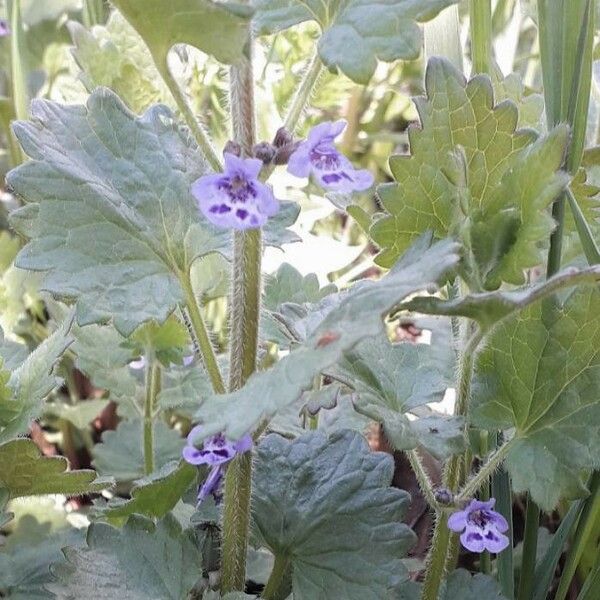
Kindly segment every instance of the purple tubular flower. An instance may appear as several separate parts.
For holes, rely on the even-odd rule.
[[[339,120],[335,122],[324,122],[318,125],[311,130],[306,141],[300,144],[290,157],[288,164],[288,171],[292,174],[299,177],[307,177],[312,173],[316,180],[324,189],[337,192],[346,193],[365,190],[372,186],[374,179],[372,174],[367,170],[357,170],[346,157],[337,150],[334,144],[334,139],[343,131],[347,124],[345,120]]]
[[[467,550],[479,553],[485,550],[494,553],[499,553],[509,545],[509,540],[507,536],[503,535],[509,528],[507,521],[502,515],[493,510],[496,499],[492,498],[488,501],[484,502],[473,499],[464,510],[455,512],[448,519],[448,528],[455,532],[461,532],[460,541]]]
[[[10,35],[11,31],[7,20],[3,19],[0,19],[0,37],[4,37]]]
[[[260,227],[266,223],[267,219],[277,213],[279,205],[273,194],[272,189],[257,179],[263,165],[262,161],[254,158],[242,159],[230,153],[224,153],[225,169],[223,173],[212,174],[201,177],[192,184],[191,191],[196,200],[201,211],[208,220],[215,225],[222,228],[231,228],[241,230]]]
[[[253,444],[251,436],[247,434],[236,442],[231,442],[220,433],[205,440],[201,449],[197,448],[194,444],[195,439],[201,435],[202,425],[197,425],[190,432],[187,438],[187,443],[182,452],[183,458],[192,465],[206,465],[211,467],[209,474],[199,491],[198,498],[199,503],[212,494],[217,502],[220,498],[219,490],[222,479],[224,465],[230,461],[238,454],[242,454],[250,450]]]

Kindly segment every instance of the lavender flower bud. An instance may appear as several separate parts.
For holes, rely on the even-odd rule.
[[[230,140],[225,143],[223,154],[232,154],[235,156],[240,157],[242,152],[240,144],[234,141]]]
[[[257,144],[253,147],[253,156],[261,161],[265,164],[270,164],[275,156],[276,151],[272,144],[268,142],[264,141]]]

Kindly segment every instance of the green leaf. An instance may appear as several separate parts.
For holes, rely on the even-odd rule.
[[[330,372],[332,376],[355,390],[354,406],[357,411],[382,424],[387,438],[397,450],[409,450],[421,444],[440,459],[463,450],[463,419],[451,417],[426,417],[411,422],[405,413],[428,403],[441,401],[447,388],[451,386],[453,366],[439,360],[440,354],[433,351],[430,345],[407,342],[392,344],[384,334],[364,340],[344,356]]]
[[[38,346],[25,360],[22,364],[12,371],[6,385],[12,392],[12,398],[5,392],[0,395],[0,443],[21,434],[26,433],[32,420],[38,417],[42,411],[43,401],[58,384],[59,380],[53,375],[54,366],[73,340],[69,334],[72,319],[66,319],[59,329]]]
[[[212,386],[207,375],[201,367],[197,365],[193,367],[182,367],[178,366],[172,367],[164,373],[161,392],[157,395],[159,406],[163,409],[174,409],[187,415],[192,416],[203,400],[212,395]]]
[[[472,257],[467,263],[467,274],[488,289],[498,287],[501,281],[520,284],[524,281],[523,270],[543,262],[537,244],[547,239],[554,225],[547,208],[567,182],[566,175],[557,172],[561,166],[568,137],[566,127],[559,127],[546,136],[537,139],[534,130],[517,130],[518,110],[512,102],[506,101],[494,106],[492,86],[488,77],[479,75],[467,83],[459,72],[445,59],[433,58],[428,65],[426,75],[427,97],[415,100],[422,127],[409,130],[411,155],[391,157],[390,167],[396,183],[380,185],[378,192],[388,215],[375,221],[370,230],[371,237],[383,250],[376,262],[389,267],[416,236],[431,228],[439,238],[452,234],[462,238]]]
[[[16,525],[4,542],[0,551],[0,595],[11,600],[33,600],[50,599],[54,597],[45,589],[45,585],[52,580],[48,569],[51,564],[61,559],[61,548],[67,545],[74,545],[83,541],[83,531],[70,527],[65,518],[56,528],[49,522],[39,522],[35,516],[27,514],[16,521]]]
[[[138,479],[144,476],[144,461],[142,443],[142,421],[122,421],[115,431],[106,431],[102,434],[101,443],[95,445],[92,451],[93,459],[93,465],[100,474],[112,476],[119,481],[128,481]],[[153,431],[155,468],[159,469],[171,461],[180,459],[184,441],[176,431],[171,429],[161,421],[155,421]]]
[[[88,428],[89,424],[108,406],[110,400],[102,399],[87,399],[78,401],[75,405],[64,402],[54,402],[50,403],[45,406],[44,412],[60,419],[64,419],[73,424],[76,428],[84,430]]]
[[[132,348],[126,346],[126,338],[110,325],[97,325],[93,324],[82,327],[74,326],[73,333],[75,340],[71,348],[76,356],[76,367],[81,371],[86,374],[94,386],[108,390],[116,397],[134,397],[136,388],[136,380],[128,365],[136,356]]]
[[[32,106],[33,121],[15,123],[15,132],[25,151],[33,160],[12,171],[7,179],[26,205],[12,214],[13,226],[31,240],[18,255],[16,263],[20,268],[47,271],[43,287],[58,297],[77,299],[77,317],[80,325],[112,320],[118,331],[125,335],[132,333],[140,324],[152,319],[163,322],[184,297],[177,277],[188,273],[193,261],[200,256],[229,248],[230,231],[213,228],[200,214],[189,189],[192,182],[206,172],[206,164],[187,132],[179,128],[168,109],[158,105],[136,118],[111,91],[99,88],[90,97],[86,107],[60,105],[45,101],[35,101]]]
[[[327,436],[319,432],[311,432],[290,443],[277,435],[268,435],[259,446],[253,485],[253,523],[260,542],[272,551],[276,558],[289,560],[292,570],[294,599],[299,600],[324,600],[335,597],[351,600],[378,600],[395,597],[408,580],[408,573],[400,560],[415,541],[415,536],[407,526],[401,523],[409,504],[408,493],[390,486],[393,473],[393,460],[389,455],[371,452],[363,436],[348,430]]]
[[[67,562],[53,565],[52,573],[59,582],[46,586],[60,600],[69,600],[88,597],[91,589],[98,600],[121,598],[129,600],[184,600],[198,578],[202,558],[192,539],[192,534],[183,532],[175,518],[169,515],[156,524],[144,517],[132,516],[120,530],[103,523],[93,523],[88,531],[86,548],[67,547],[63,551]]]
[[[561,498],[581,496],[585,489],[581,479],[582,470],[599,467],[600,444],[597,432],[600,425],[600,399],[597,393],[600,383],[600,293],[595,287],[573,291],[563,298],[536,303],[518,315],[499,324],[490,336],[477,364],[473,393],[471,420],[477,426],[492,429],[516,428],[506,462],[516,492],[527,490],[535,502],[545,509],[552,509]]]
[[[445,589],[440,600],[506,600],[505,596],[503,596],[496,581],[492,577],[481,574],[477,574],[473,576],[467,571],[463,569],[457,569],[450,574],[447,580]]]
[[[215,2],[211,0],[173,0],[167,4],[162,0],[114,0],[113,3],[144,40],[155,60],[159,70],[168,68],[167,57],[170,49],[176,44],[189,44],[225,63],[232,63],[242,57],[249,35],[249,22],[252,11],[243,4]]]
[[[189,347],[191,342],[188,331],[183,323],[174,316],[170,316],[162,325],[152,320],[143,324],[130,336],[125,345],[134,349],[137,356],[156,354],[156,358],[162,362],[163,366],[168,367],[172,363],[181,363],[185,352]]]
[[[508,99],[512,101],[518,108],[518,117],[517,128],[523,128],[528,127],[539,131],[543,130],[542,120],[544,115],[544,97],[540,94],[534,93],[526,94],[525,86],[520,76],[516,73],[511,73],[503,78],[501,72],[493,72],[492,77],[494,89],[494,94],[497,102]]]
[[[81,78],[89,91],[101,86],[109,87],[116,92],[127,105],[138,115],[153,104],[160,103],[171,104],[172,100],[142,39],[119,12],[113,11],[105,27],[97,26],[89,31],[76,21],[70,21],[68,25],[74,46],[72,53],[83,72]]]
[[[457,245],[447,239],[430,247],[430,236],[422,236],[391,272],[380,280],[364,282],[342,295],[337,307],[311,328],[304,344],[266,371],[252,375],[244,387],[233,393],[215,396],[205,401],[199,411],[199,418],[205,424],[205,436],[220,432],[234,439],[238,439],[267,417],[273,416],[277,411],[295,402],[303,391],[312,385],[314,377],[336,363],[346,351],[350,350],[363,338],[379,334],[383,331],[382,318],[408,295],[426,288],[432,288],[450,274],[458,263]]]
[[[266,309],[260,328],[262,338],[267,340],[276,342],[284,347],[289,345],[289,340],[280,331],[273,313],[277,312],[280,306],[285,303],[291,303],[300,304],[317,302],[338,289],[332,284],[321,288],[317,276],[312,273],[304,276],[290,264],[284,262],[274,275],[267,277],[264,288],[263,302],[262,306]]]
[[[416,59],[420,54],[422,43],[422,35],[418,24],[430,20],[446,7],[455,4],[457,0],[423,0],[416,2],[409,0],[331,0],[327,3],[320,0],[251,0],[256,10],[254,26],[259,35],[277,32],[304,21],[316,20],[322,31],[318,46],[319,56],[330,70],[340,70],[356,83],[368,83],[376,68],[378,60],[390,62],[400,59]]]
[[[89,470],[69,471],[68,462],[64,457],[44,457],[34,442],[29,439],[17,439],[0,445],[0,487],[8,488],[11,498],[45,494],[57,494],[76,495],[96,493],[111,487],[112,483],[111,479],[97,479],[95,471]]]
[[[131,490],[131,497],[128,501],[121,498],[114,498],[109,504],[98,509],[98,513],[111,520],[126,517],[135,513],[150,517],[161,518],[174,507],[195,480],[197,475],[197,468],[183,461],[167,463],[158,471],[147,477],[137,480]]]
[[[29,353],[27,346],[12,341],[4,337],[4,332],[0,326],[0,361],[2,361],[2,367],[9,371],[15,370],[26,360]]]
[[[404,304],[403,308],[420,313],[450,316],[457,316],[468,317],[475,320],[485,329],[491,328],[494,324],[510,315],[526,308],[535,302],[554,294],[562,289],[587,284],[596,284],[600,279],[600,266],[593,266],[584,269],[570,268],[565,269],[548,279],[526,287],[510,290],[501,290],[492,292],[469,294],[460,298],[445,300],[434,297],[421,297],[415,298]]]

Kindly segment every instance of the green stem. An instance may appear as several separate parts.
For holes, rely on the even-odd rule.
[[[433,488],[433,485],[429,476],[425,469],[417,450],[405,451],[422,493],[430,506],[434,510],[438,510],[438,505]]]
[[[521,573],[519,584],[518,600],[530,600],[533,591],[535,580],[534,576],[537,552],[537,539],[539,526],[540,510],[530,497],[528,497],[527,504],[525,522],[525,529],[523,543],[523,555]]]
[[[184,93],[170,71],[168,65],[164,64],[159,60],[154,60],[160,74],[168,88],[182,115],[194,137],[200,149],[203,153],[213,170],[218,171],[222,171],[222,162],[207,133],[195,116]]]
[[[261,595],[264,600],[278,600],[287,596],[287,587],[289,583],[289,572],[290,562],[288,557],[284,557],[276,555],[274,565],[266,585]]]
[[[154,470],[154,441],[153,436],[154,422],[154,418],[157,402],[157,397],[161,388],[161,368],[159,363],[153,358],[149,363],[146,370],[146,390],[144,406],[143,431],[144,471],[145,475],[151,474]]]
[[[492,25],[491,4],[491,0],[470,0],[470,19],[471,49],[473,68],[473,73],[484,73],[491,74],[492,36]]]
[[[449,551],[450,533],[447,527],[447,516],[439,515],[435,525],[431,548],[429,552],[422,594],[422,600],[437,600],[440,588],[445,571],[446,558]],[[483,337],[482,329],[477,329],[472,335],[462,351],[459,363],[456,404],[455,409],[455,415],[460,416],[466,415],[470,398],[472,373],[477,348]],[[450,458],[444,474],[443,485],[455,493],[460,482],[460,470],[464,457],[463,453]],[[465,464],[465,473],[468,468]]]
[[[86,28],[90,29],[92,27],[96,25],[103,24],[105,21],[105,7],[104,0],[84,0],[83,11],[83,22]]]
[[[192,286],[189,276],[181,277],[181,283],[184,291],[187,313],[189,317],[195,338],[196,338],[203,362],[210,379],[214,391],[218,394],[222,394],[226,392],[224,382],[217,361],[214,349],[205,323],[199,308]]]
[[[235,232],[231,299],[230,336],[230,367],[229,390],[234,391],[242,387],[256,368],[261,286],[262,237],[260,228]],[[227,469],[224,488],[222,562],[222,593],[233,591],[243,591],[245,586],[246,558],[249,531],[252,464],[250,452],[235,458]],[[233,138],[241,147],[244,155],[250,155],[255,142],[254,85],[252,62],[252,45],[249,41],[249,58],[231,67],[230,74]]]
[[[283,126],[293,134],[296,129],[300,118],[309,100],[314,88],[323,72],[323,65],[317,51],[315,52],[304,74],[300,84],[289,107]]]

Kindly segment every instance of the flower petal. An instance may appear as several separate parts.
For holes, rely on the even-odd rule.
[[[455,532],[462,532],[467,526],[467,518],[468,514],[466,510],[458,511],[452,514],[448,519],[447,525],[449,529]]]
[[[187,441],[189,445],[195,445],[198,441],[202,441],[202,436],[201,438],[203,427],[200,423],[192,428],[187,437]]]
[[[493,528],[488,528],[488,529],[483,536],[483,542],[485,547],[489,552],[498,553],[502,551],[509,545],[509,538]]]
[[[197,498],[198,504],[199,504],[211,494],[216,495],[222,480],[222,466],[219,465],[212,468],[207,478],[200,488]]]
[[[317,145],[323,140],[332,141],[344,130],[347,124],[345,120],[341,119],[335,122],[326,121],[319,124],[312,128],[308,136],[307,141],[311,148]]]
[[[234,446],[236,453],[242,454],[252,449],[253,443],[252,437],[248,433],[235,443]]]
[[[312,168],[310,158],[311,147],[309,143],[303,141],[289,157],[287,168],[288,172],[297,177],[309,177]]]
[[[508,523],[504,516],[497,512],[492,510],[489,510],[485,512],[489,520],[489,525],[495,527],[499,532],[503,533],[508,531],[509,527]]]
[[[187,445],[183,448],[182,455],[185,461],[193,465],[197,465],[204,464],[204,458],[201,451],[197,448],[191,445]]]
[[[465,548],[470,551],[480,553],[485,549],[485,544],[483,532],[479,528],[471,527],[467,527],[464,532],[460,537],[460,541]]]
[[[269,186],[258,181],[255,185],[257,193],[256,201],[258,210],[261,214],[270,217],[276,214],[279,209],[279,203],[275,197],[272,188]]]

